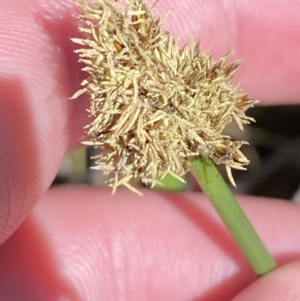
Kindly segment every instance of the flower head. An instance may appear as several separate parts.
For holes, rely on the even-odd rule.
[[[129,180],[140,180],[144,183],[154,185],[157,181],[157,177],[170,173],[180,179],[189,169],[189,157],[201,154],[217,164],[225,164],[229,177],[233,181],[230,169],[243,169],[249,162],[240,149],[246,141],[232,141],[231,137],[223,134],[224,127],[234,120],[241,129],[252,120],[244,112],[256,102],[251,99],[230,81],[239,66],[239,61],[228,65],[227,60],[232,53],[228,53],[217,62],[211,57],[199,52],[199,45],[192,42],[181,49],[178,45],[178,39],[174,39],[170,33],[162,28],[163,20],[154,16],[151,9],[141,0],[127,0],[124,6],[112,0],[99,0],[89,3],[85,0],[75,0],[81,11],[79,18],[85,21],[86,26],[78,29],[86,36],[72,39],[75,43],[84,46],[76,51],[79,55],[79,61],[85,64],[82,70],[88,73],[88,77],[81,82],[82,88],[72,96],[73,99],[86,92],[90,98],[90,106],[88,110],[92,122],[85,127],[88,138],[85,144],[94,146],[100,149],[99,154],[95,158],[95,167],[107,173],[113,173],[114,177],[109,184],[115,189],[120,185],[124,185],[134,190],[129,184]]]

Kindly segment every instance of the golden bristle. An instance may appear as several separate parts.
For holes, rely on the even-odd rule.
[[[157,177],[164,175],[168,172],[180,178],[189,170],[188,157],[201,154],[217,164],[225,164],[232,183],[231,168],[243,169],[249,162],[240,150],[245,141],[235,141],[222,133],[226,125],[234,120],[241,129],[253,119],[244,114],[255,102],[230,81],[239,66],[239,62],[226,63],[231,52],[222,57],[219,62],[215,62],[212,57],[199,52],[198,44],[191,42],[191,46],[180,49],[177,42],[168,31],[162,29],[162,19],[154,17],[150,8],[141,0],[126,0],[127,5],[123,6],[114,1],[97,0],[91,3],[84,0],[75,0],[81,11],[79,18],[85,21],[87,26],[79,29],[88,37],[71,39],[82,47],[76,51],[79,55],[79,61],[86,65],[82,69],[90,75],[81,84],[82,88],[71,98],[75,98],[86,92],[90,97],[90,107],[88,111],[92,119],[91,123],[85,128],[89,140],[85,143],[94,145],[102,151],[95,158],[95,166],[108,174],[114,172],[114,177],[109,184],[115,189],[120,185],[129,186],[129,180],[140,180],[144,183],[152,185],[157,182]]]

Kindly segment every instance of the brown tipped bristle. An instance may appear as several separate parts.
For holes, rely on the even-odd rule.
[[[234,120],[240,128],[254,120],[244,114],[255,102],[230,81],[239,66],[239,61],[228,65],[227,60],[231,52],[222,57],[218,63],[210,56],[200,53],[198,44],[191,42],[189,47],[179,48],[177,42],[168,31],[162,29],[162,20],[154,16],[150,8],[142,0],[126,0],[125,7],[114,1],[97,0],[91,3],[84,0],[76,0],[76,4],[81,11],[79,18],[85,21],[86,26],[79,29],[86,37],[71,39],[82,47],[77,52],[84,66],[82,70],[88,73],[88,77],[81,82],[82,88],[71,98],[75,98],[86,92],[90,98],[90,107],[88,111],[93,121],[85,127],[88,139],[85,143],[99,148],[99,154],[95,158],[95,166],[108,174],[113,173],[114,177],[109,184],[115,189],[121,184],[130,188],[129,181],[140,180],[146,184],[154,185],[157,181],[157,177],[170,173],[180,178],[189,170],[188,157],[201,154],[217,164],[225,164],[232,182],[231,169],[243,169],[249,162],[240,149],[246,141],[235,141],[222,133],[226,125]]]

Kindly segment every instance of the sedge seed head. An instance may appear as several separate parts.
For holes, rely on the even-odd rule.
[[[92,120],[85,128],[88,139],[84,143],[99,148],[99,153],[95,158],[95,168],[100,169],[107,174],[115,174],[109,183],[115,191],[119,185],[124,185],[134,190],[128,183],[132,180],[140,180],[146,184],[154,185],[157,181],[157,177],[170,173],[180,179],[189,169],[189,157],[201,154],[210,159],[216,164],[224,164],[232,182],[231,169],[244,169],[249,162],[240,149],[246,141],[232,141],[231,137],[223,134],[224,127],[234,120],[241,129],[253,119],[245,115],[245,111],[256,102],[230,81],[240,65],[239,61],[228,65],[227,61],[232,52],[225,55],[216,63],[211,56],[199,52],[199,45],[191,41],[189,45],[182,48],[178,47],[178,39],[174,39],[170,33],[162,28],[163,20],[153,15],[152,11],[143,0],[126,0],[125,6],[113,0],[97,0],[91,3],[84,0],[76,0],[76,4],[81,11],[79,18],[85,22],[85,26],[78,29],[85,37],[71,39],[82,47],[76,51],[79,55],[79,61],[84,64],[83,70],[89,75],[81,82],[81,89],[71,97],[75,98],[84,93],[88,93],[90,100],[89,114]]]

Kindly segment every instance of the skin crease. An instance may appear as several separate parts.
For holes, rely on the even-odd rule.
[[[0,200],[0,261],[0,301],[23,300],[144,300],[178,300],[182,301],[223,300],[296,300],[300,299],[299,277],[300,241],[298,231],[300,225],[298,205],[277,201],[240,197],[241,204],[269,249],[282,267],[259,279],[255,277],[205,197],[199,194],[167,194],[145,191],[142,198],[122,189],[111,199],[109,190],[86,187],[67,187],[48,190],[66,151],[78,145],[86,118],[85,112],[86,100],[69,101],[68,97],[76,91],[82,76],[70,37],[78,36],[75,19],[78,13],[71,0],[12,0],[1,3],[0,18],[0,145]],[[300,34],[300,1],[215,1],[161,1],[157,4],[156,11],[161,15],[171,7],[175,8],[165,25],[175,34],[181,34],[183,43],[192,31],[196,40],[201,39],[201,47],[217,57],[231,49],[236,49],[236,58],[244,58],[244,63],[236,78],[244,89],[263,104],[296,103],[300,95]]]

